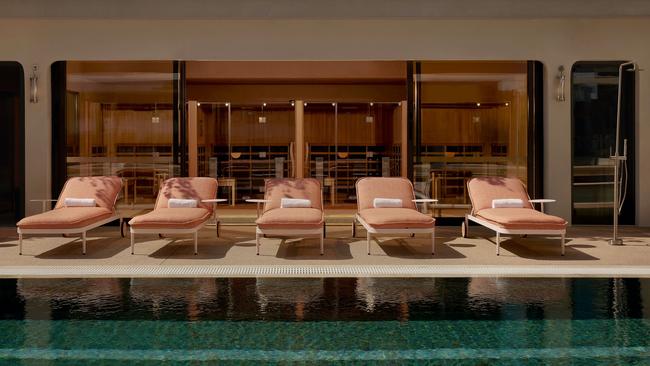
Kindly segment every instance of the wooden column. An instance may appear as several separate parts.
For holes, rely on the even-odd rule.
[[[401,109],[401,131],[400,135],[401,143],[400,155],[401,153],[400,162],[400,168],[401,176],[408,179],[408,156],[407,152],[408,136],[408,116],[407,118],[408,105],[407,101],[401,101],[400,105]]]
[[[296,100],[295,103],[295,167],[296,169],[294,173],[296,178],[303,178],[304,176],[305,145],[304,144],[304,104],[302,100]]]
[[[197,130],[198,122],[198,101],[188,101],[188,123],[187,127],[188,141],[188,171],[189,177],[196,177],[198,174],[198,128]]]

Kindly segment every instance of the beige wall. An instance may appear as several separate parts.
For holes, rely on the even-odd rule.
[[[576,60],[634,60],[643,68],[650,70],[650,47],[646,38],[650,33],[650,18],[626,18],[622,19],[428,20],[175,20],[52,20],[0,19],[0,60],[15,60],[21,62],[27,71],[33,63],[41,66],[40,103],[26,105],[26,196],[28,213],[38,212],[38,204],[30,203],[29,199],[50,196],[50,90],[49,65],[56,60],[160,60],[182,59],[189,60],[399,60],[410,59],[433,60],[541,60],[546,68],[545,142],[545,195],[558,199],[559,203],[550,205],[549,212],[570,217],[570,101],[559,103],[554,101],[555,73],[559,64],[569,68]],[[650,137],[650,105],[646,101],[650,92],[650,71],[639,74],[638,141],[647,141]],[[639,224],[650,226],[650,185],[640,183],[638,193]],[[638,183],[650,180],[650,145],[638,144]]]

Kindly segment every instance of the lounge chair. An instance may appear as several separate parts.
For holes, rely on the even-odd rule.
[[[67,180],[58,198],[54,209],[22,219],[16,224],[19,237],[19,254],[22,255],[24,234],[81,234],[82,242],[82,253],[86,255],[86,233],[90,230],[119,219],[121,226],[122,218],[116,213],[115,204],[122,187],[122,179],[114,176],[94,176],[92,177],[75,177]]]
[[[356,188],[358,211],[355,218],[367,230],[367,251],[370,256],[370,244],[372,237],[387,234],[397,234],[402,235],[406,234],[427,233],[431,235],[431,254],[435,254],[435,219],[431,216],[419,212],[416,206],[413,186],[408,179],[396,177],[387,178],[381,177],[370,177],[359,179],[356,183]],[[353,233],[357,230],[353,221]]]
[[[324,255],[324,218],[321,185],[318,180],[311,178],[288,179],[284,178],[266,179],[265,186],[265,201],[263,213],[256,221],[256,243],[257,255],[259,255],[261,236],[320,237],[320,254]],[[292,204],[292,200],[297,200],[298,204]],[[287,207],[289,206],[301,206],[299,207]]]
[[[561,235],[561,254],[565,255],[565,238],[567,221],[562,218],[545,214],[534,209],[526,189],[521,181],[515,178],[488,177],[472,178],[468,183],[468,191],[472,206],[471,214],[467,214],[462,225],[462,237],[468,237],[468,219],[496,232],[496,254],[500,255],[500,242],[502,234],[511,235]]]
[[[217,180],[213,178],[197,177],[193,178],[172,178],[164,181],[158,194],[154,210],[148,213],[134,217],[129,221],[131,238],[131,254],[134,254],[135,234],[193,234],[194,246],[194,254],[198,254],[198,232],[213,215],[213,207],[211,202],[206,202],[214,199],[217,192]]]

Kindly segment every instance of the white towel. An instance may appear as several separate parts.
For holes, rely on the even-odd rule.
[[[281,201],[281,208],[310,208],[312,207],[311,202],[309,199],[300,199],[286,198],[282,198]]]
[[[376,208],[402,208],[402,200],[400,199],[388,198],[375,198],[373,201],[373,207]]]
[[[197,204],[197,200],[191,199],[182,199],[172,198],[168,200],[168,208],[196,208],[198,203]]]
[[[65,198],[64,202],[64,206],[67,207],[95,207],[96,203],[95,199],[89,198]]]
[[[509,198],[511,199],[496,199],[492,200],[492,208],[523,208],[524,204],[523,200],[519,199]]]

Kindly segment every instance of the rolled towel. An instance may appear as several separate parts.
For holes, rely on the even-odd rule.
[[[373,207],[376,208],[402,208],[402,201],[401,199],[389,198],[375,198],[373,201]]]
[[[312,207],[311,202],[309,199],[302,199],[286,198],[282,198],[281,201],[281,208],[310,208]]]
[[[524,204],[523,200],[519,199],[509,198],[511,199],[496,199],[492,200],[492,208],[523,208]]]
[[[198,204],[197,200],[191,199],[182,199],[172,198],[168,200],[168,208],[196,208]]]
[[[95,207],[96,203],[95,199],[89,198],[65,198],[64,202],[64,206],[67,207]]]

